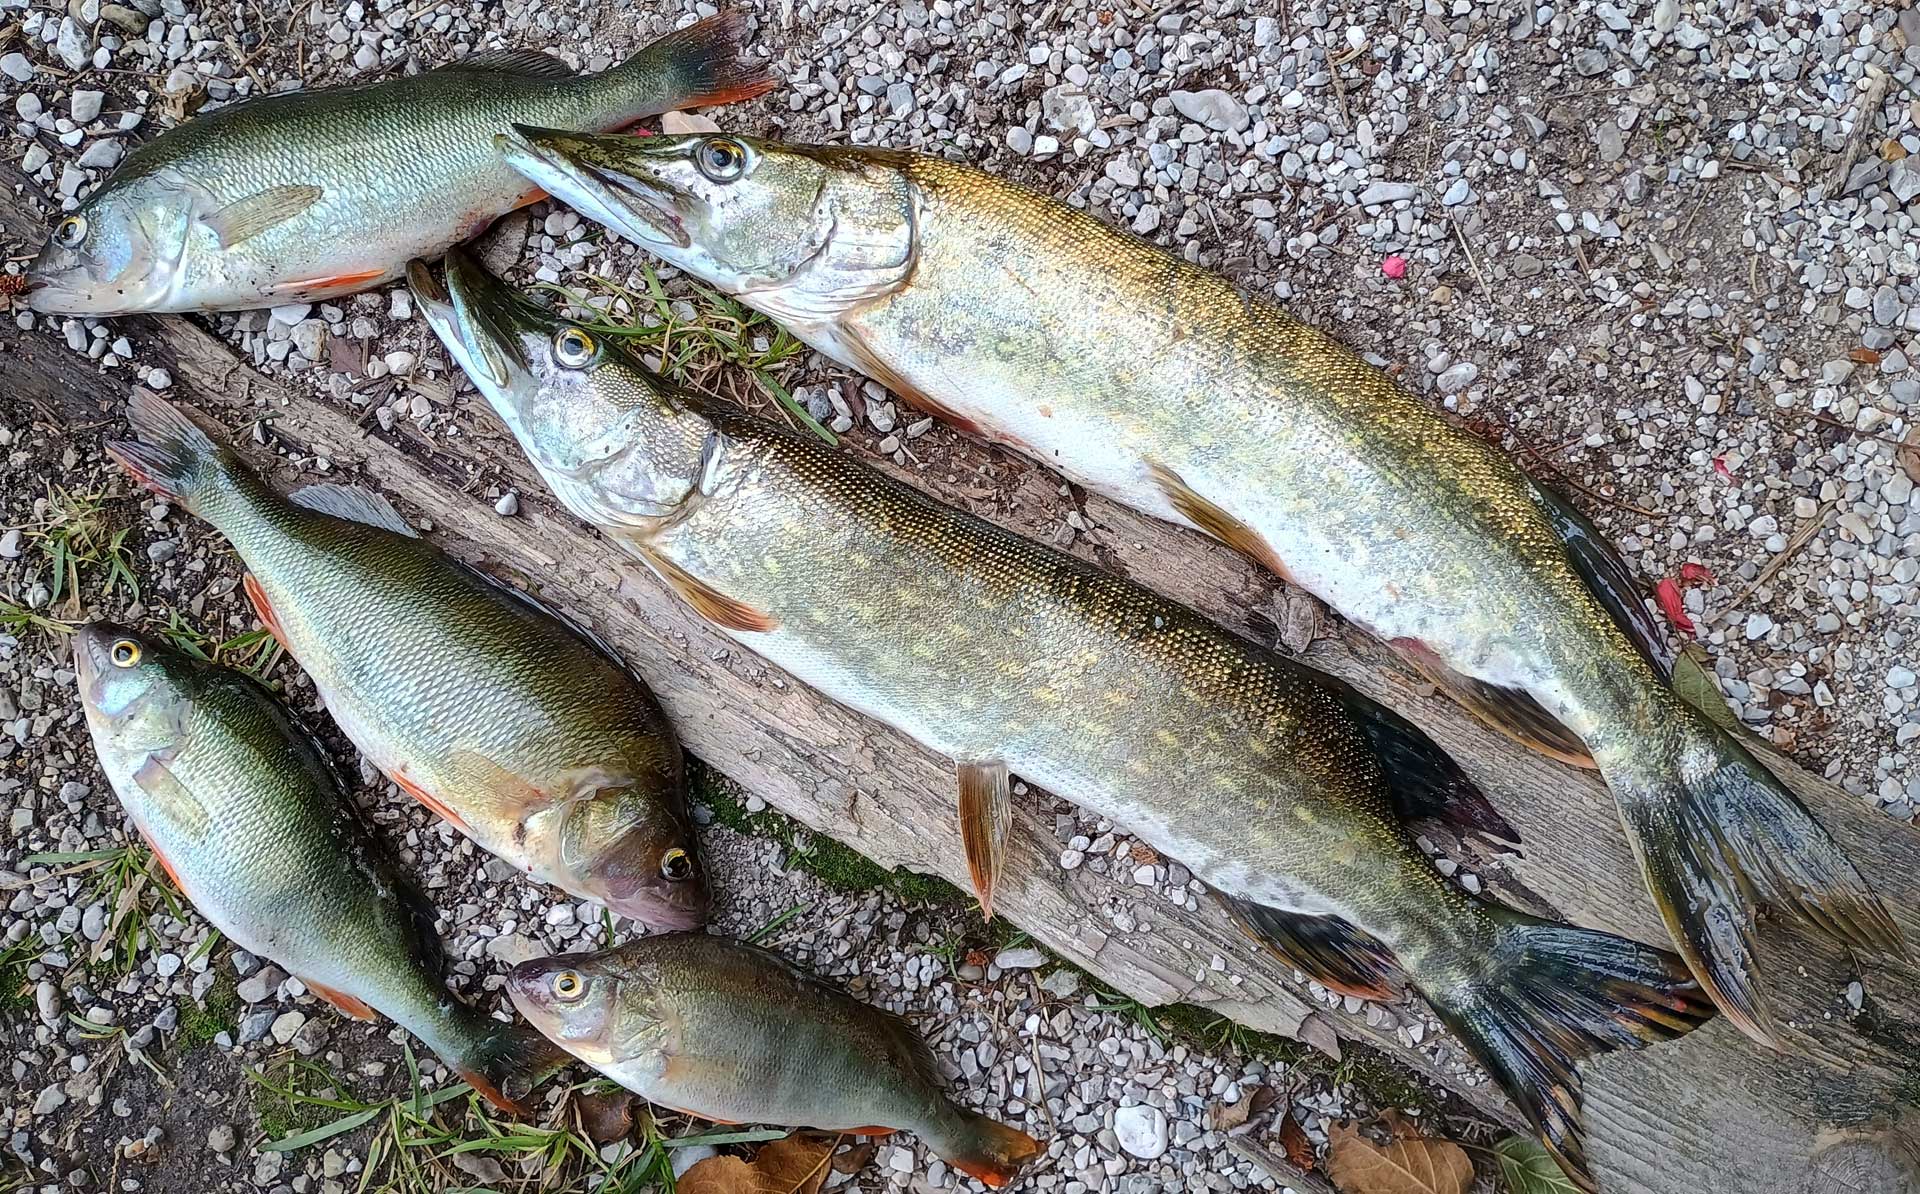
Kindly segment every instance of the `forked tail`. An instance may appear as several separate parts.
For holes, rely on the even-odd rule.
[[[671,110],[723,104],[752,98],[771,90],[777,83],[763,64],[741,57],[745,19],[739,11],[728,10],[662,36],[640,50],[614,70],[634,83],[634,93],[644,106],[634,118]]]
[[[1043,1146],[1027,1133],[971,1111],[956,1108],[950,1125],[928,1138],[929,1147],[956,1169],[996,1189],[1008,1185],[1023,1166],[1043,1152]]]
[[[1575,1062],[1612,1049],[1635,1049],[1682,1035],[1711,1017],[1715,1010],[1676,955],[1622,938],[1554,923],[1498,908],[1491,910],[1500,924],[1495,946],[1471,978],[1449,989],[1422,989],[1437,1013],[1489,1070],[1560,1165],[1582,1190],[1597,1190],[1587,1165],[1581,1116],[1582,1084]]]
[[[146,391],[136,391],[128,403],[127,416],[137,440],[109,442],[105,451],[139,483],[186,509],[214,521],[207,508],[217,496],[241,486],[259,483],[228,449],[216,442],[181,409]]]
[[[1684,730],[1681,750],[1654,760],[1632,757],[1602,760],[1602,772],[1612,790],[1653,899],[1683,957],[1722,1012],[1749,1037],[1777,1049],[1780,1044],[1764,993],[1757,983],[1753,933],[1757,908],[1803,924],[1851,948],[1905,954],[1901,932],[1876,894],[1808,809],[1743,746],[1692,708],[1680,706],[1691,722]]]

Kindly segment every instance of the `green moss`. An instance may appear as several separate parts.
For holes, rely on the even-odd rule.
[[[842,891],[886,890],[911,903],[967,906],[972,902],[951,884],[938,877],[884,868],[859,852],[823,834],[812,831],[771,808],[752,813],[746,809],[740,787],[715,770],[694,760],[690,769],[693,799],[710,807],[714,822],[740,833],[775,841],[788,849],[787,867],[811,874],[829,886]]]
[[[237,1015],[240,1003],[234,981],[223,971],[200,1004],[189,1003],[182,1011],[174,1038],[176,1046],[181,1051],[190,1051],[209,1044],[223,1031],[237,1037],[238,1022]]]

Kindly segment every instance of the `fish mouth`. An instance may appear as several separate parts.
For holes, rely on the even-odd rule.
[[[609,910],[657,931],[689,931],[703,928],[708,921],[707,900],[704,892],[686,893],[643,889],[623,898],[608,897],[606,903]]]
[[[595,137],[558,130],[514,124],[495,138],[495,148],[514,169],[555,197],[641,245],[685,248],[692,244],[683,219],[673,204],[680,194],[664,182],[610,165],[615,159],[638,164],[650,157],[679,157],[684,138],[650,138],[663,143],[658,149],[630,137]]]

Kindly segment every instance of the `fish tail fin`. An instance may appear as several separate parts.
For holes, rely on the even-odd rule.
[[[1755,913],[1760,906],[1848,947],[1905,955],[1901,932],[1884,905],[1839,846],[1797,797],[1730,735],[1689,706],[1676,704],[1687,719],[1683,751],[1653,767],[1631,758],[1602,768],[1655,902],[1680,953],[1723,1013],[1750,1038],[1776,1048],[1781,1044],[1756,974],[1754,947]]]
[[[763,63],[741,57],[745,18],[739,10],[727,10],[665,35],[645,46],[615,70],[633,83],[642,108],[634,113],[635,119],[672,110],[716,105],[749,99],[767,92],[777,84]]]
[[[128,404],[127,415],[135,440],[108,442],[104,450],[142,486],[204,518],[209,501],[241,478],[251,478],[251,474],[226,447],[216,442],[182,407],[176,406],[149,392],[137,389]]]
[[[531,1109],[529,1097],[535,1087],[566,1064],[570,1056],[540,1033],[520,1024],[501,1023],[470,1009],[461,1008],[458,1013],[463,1021],[462,1048],[441,1052],[455,1072],[495,1107],[516,1115],[527,1115]]]
[[[1044,1150],[1042,1144],[1027,1133],[974,1112],[957,1109],[954,1120],[933,1144],[934,1150],[954,1168],[995,1189],[1006,1186],[1017,1176],[1021,1168]]]
[[[1681,1036],[1711,1017],[1715,1009],[1677,956],[1624,938],[1542,920],[1503,908],[1492,908],[1497,930],[1489,955],[1464,982],[1421,989],[1442,1020],[1459,1035],[1521,1111],[1543,1145],[1582,1190],[1597,1189],[1587,1167],[1581,1118],[1581,1080],[1575,1062],[1614,1049],[1632,1049]]]

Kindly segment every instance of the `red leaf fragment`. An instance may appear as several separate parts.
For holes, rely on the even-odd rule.
[[[1679,579],[1689,584],[1714,584],[1716,579],[1714,573],[1704,565],[1691,561],[1682,565],[1679,574]]]
[[[1673,578],[1664,578],[1658,582],[1655,591],[1656,599],[1663,612],[1678,629],[1690,635],[1695,632],[1695,625],[1685,609],[1681,590]]]
[[[1712,464],[1715,471],[1725,479],[1731,482],[1732,478],[1732,473],[1724,458],[1720,456],[1715,456],[1712,460]]]

